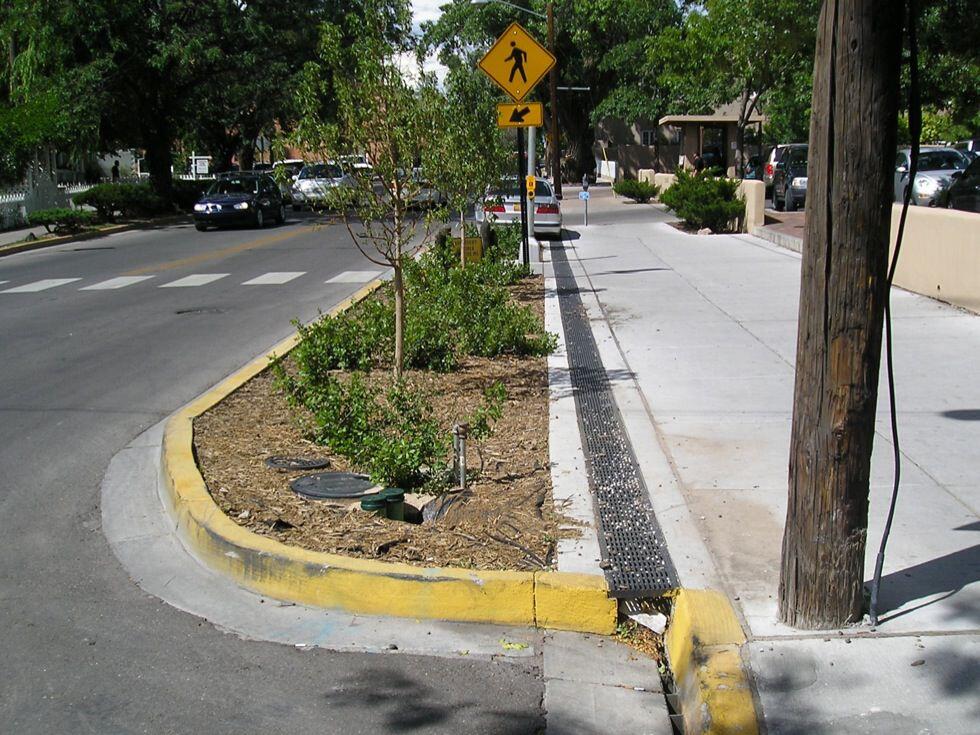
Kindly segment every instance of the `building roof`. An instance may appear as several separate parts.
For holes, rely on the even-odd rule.
[[[728,123],[737,124],[738,120],[739,106],[735,101],[718,107],[712,113],[696,115],[670,115],[660,118],[659,125],[690,123],[701,124],[723,124]],[[748,123],[765,123],[766,119],[756,108],[750,116]]]

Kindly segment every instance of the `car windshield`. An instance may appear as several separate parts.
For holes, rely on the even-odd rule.
[[[342,172],[339,166],[332,164],[318,164],[304,167],[299,176],[300,179],[337,179],[342,177]]]
[[[258,179],[253,177],[223,177],[215,181],[209,188],[207,193],[210,195],[221,194],[256,194],[258,191]]]
[[[951,150],[944,150],[942,151],[927,151],[920,154],[918,165],[918,170],[923,171],[960,170],[965,169],[968,164],[968,161],[965,156],[957,151]]]
[[[788,161],[790,165],[800,165],[807,164],[808,154],[808,148],[795,148],[790,151],[790,153]]]

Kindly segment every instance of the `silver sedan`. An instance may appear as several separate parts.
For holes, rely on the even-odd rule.
[[[965,170],[969,163],[968,157],[954,148],[923,147],[920,152],[915,180],[910,183],[909,176],[911,161],[909,148],[898,150],[894,178],[894,197],[896,202],[903,202],[907,191],[911,188],[911,205],[934,206],[941,201],[946,190],[951,184],[954,172]]]
[[[488,192],[485,207],[477,203],[475,211],[475,220],[506,223],[521,222],[521,205],[517,179],[508,179],[502,185]],[[534,235],[548,235],[557,236],[561,235],[562,219],[560,202],[555,196],[550,182],[538,178],[536,185],[535,197],[533,201]]]

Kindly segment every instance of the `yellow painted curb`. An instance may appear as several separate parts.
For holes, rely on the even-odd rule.
[[[422,568],[404,564],[366,560],[304,550],[250,532],[229,519],[212,500],[195,461],[193,446],[193,420],[267,368],[271,355],[283,356],[299,342],[296,334],[277,345],[269,354],[260,356],[169,418],[164,433],[161,468],[165,500],[182,541],[206,566],[227,575],[246,588],[277,599],[365,614],[546,627],[603,634],[615,632],[617,603],[608,597],[604,577],[550,572],[481,571],[451,568]],[[376,290],[380,280],[366,286],[329,313],[338,314]]]
[[[726,595],[710,590],[679,589],[673,595],[673,607],[664,642],[672,672],[681,716],[684,723],[683,732],[688,734],[735,735],[758,735],[758,721],[748,675],[741,657],[741,648],[747,641]]]

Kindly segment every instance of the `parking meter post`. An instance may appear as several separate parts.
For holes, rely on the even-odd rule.
[[[589,199],[585,199],[584,220],[584,226],[588,226],[588,215]]]

